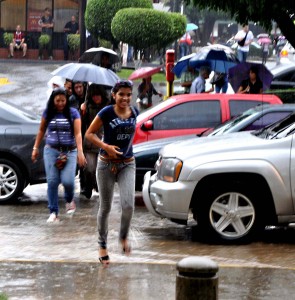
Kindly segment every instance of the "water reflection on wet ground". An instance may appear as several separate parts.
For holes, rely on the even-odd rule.
[[[82,262],[78,263],[50,262],[12,262],[8,263],[0,263],[0,291],[4,291],[12,299],[32,300],[51,299],[83,299],[124,300],[175,299],[176,277],[176,267],[171,264],[129,264],[119,263],[113,264],[108,268],[104,268],[95,263]],[[218,287],[219,299],[229,300],[244,299],[282,299],[292,299],[294,291],[295,272],[291,270],[287,270],[267,268],[237,268],[221,267],[218,273],[219,282]]]
[[[95,193],[91,200],[77,199],[77,211],[73,217],[66,216],[63,203],[61,200],[61,223],[52,226],[46,223],[48,215],[46,197],[46,184],[27,187],[20,203],[12,205],[1,205],[0,216],[0,234],[1,238],[0,257],[0,290],[5,292],[13,299],[175,299],[176,263],[183,258],[190,256],[203,256],[214,260],[219,266],[219,299],[288,299],[295,292],[294,279],[295,274],[294,229],[279,229],[265,231],[259,240],[246,245],[216,245],[203,243],[203,238],[196,225],[192,226],[178,225],[168,220],[157,218],[148,213],[144,206],[137,206],[134,215],[130,237],[132,244],[132,255],[127,257],[122,254],[118,242],[120,210],[118,194],[115,194],[109,225],[109,252],[112,263],[108,269],[102,268],[97,259],[97,250],[96,215],[99,204],[99,196]],[[137,201],[142,196],[137,193]]]
[[[215,245],[204,242],[204,238],[196,225],[191,226],[179,225],[168,220],[157,218],[148,213],[144,206],[136,206],[130,234],[133,251],[132,256],[127,259],[121,254],[121,250],[118,244],[118,234],[120,218],[120,207],[118,195],[116,192],[110,217],[109,230],[109,249],[113,262],[149,262],[174,263],[189,255],[200,255],[209,257],[224,265],[237,265],[288,268],[295,269],[295,241],[294,228],[284,229],[280,228],[265,231],[258,241],[244,245]],[[0,218],[0,232],[2,244],[0,252],[0,259],[41,261],[45,260],[54,261],[63,260],[61,261],[97,262],[97,247],[96,216],[99,204],[99,197],[96,192],[91,200],[79,199],[78,194],[78,179],[76,183],[77,210],[74,216],[70,217],[65,214],[64,202],[60,201],[60,215],[61,221],[57,224],[46,224],[48,213],[46,198],[46,184],[37,185],[27,188],[21,202],[17,205],[1,205]],[[136,197],[141,197],[140,192]]]

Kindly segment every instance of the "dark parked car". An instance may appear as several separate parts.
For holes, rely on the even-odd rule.
[[[29,184],[34,184],[46,182],[42,151],[40,151],[40,155],[36,163],[32,163],[31,156],[35,138],[39,128],[40,121],[40,117],[29,112],[23,110],[16,106],[0,100],[0,202],[15,200],[20,196],[25,188]]]
[[[250,109],[238,116],[218,126],[215,129],[206,131],[199,136],[208,136],[225,134],[233,132],[254,130],[262,128],[286,117],[295,111],[295,104],[272,105],[264,104]],[[160,149],[168,144],[190,138],[197,138],[197,135],[187,135],[183,136],[179,136],[155,140],[134,145],[133,147],[136,160],[136,191],[142,191],[143,177],[147,171],[155,172],[154,166],[158,158]]]
[[[289,63],[283,63],[276,66],[270,69],[270,70],[273,75],[273,79],[271,84],[270,89],[294,89],[295,87],[295,63],[294,63],[290,61]]]

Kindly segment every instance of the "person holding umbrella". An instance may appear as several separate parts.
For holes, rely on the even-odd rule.
[[[115,101],[115,105],[109,105],[100,110],[90,125],[86,132],[85,137],[93,144],[100,148],[100,153],[97,165],[97,175],[98,187],[100,195],[100,203],[97,217],[98,231],[98,243],[99,247],[98,252],[99,260],[103,266],[108,266],[110,262],[110,258],[108,254],[108,220],[111,208],[113,197],[115,184],[117,181],[120,191],[121,213],[121,222],[119,234],[119,241],[123,253],[129,255],[131,251],[131,247],[128,238],[129,231],[135,205],[134,201],[135,193],[135,162],[132,145],[135,131],[136,121],[139,112],[135,107],[131,106],[133,82],[126,80],[119,80],[114,86],[112,90],[112,96]],[[103,139],[100,139],[97,134],[103,127],[104,135]]]
[[[103,86],[92,83],[89,87],[87,91],[86,101],[83,104],[82,123],[82,136],[84,136],[86,131],[97,114],[104,107],[109,104],[109,100],[105,89]],[[80,179],[80,183],[83,182],[83,190],[79,193],[83,195],[88,199],[91,199],[93,189],[98,191],[96,179],[96,172],[97,160],[100,148],[95,145],[84,138],[83,141],[83,149],[87,162],[87,164],[84,169],[82,173],[83,179]],[[96,134],[101,140],[103,135],[103,130],[102,127]]]
[[[242,81],[238,90],[237,93],[242,94],[262,94],[263,92],[263,84],[259,77],[258,73],[258,69],[254,66],[251,66],[249,72],[249,78],[246,79]]]
[[[206,91],[205,88],[206,79],[208,79],[210,74],[211,70],[210,68],[206,66],[202,66],[199,71],[199,76],[195,78],[193,82],[192,83],[190,90],[190,94],[199,93],[210,93],[214,91],[213,85],[209,90]]]
[[[160,97],[164,96],[163,95],[161,92],[157,91],[151,81],[152,81],[151,76],[144,78],[142,78],[142,82],[139,84],[138,88],[138,92],[137,103],[139,111],[141,111],[152,106],[152,99],[153,95],[157,95]]]
[[[71,107],[76,108],[79,112],[80,114],[84,113],[81,110],[81,105],[84,103],[85,99],[87,86],[87,82],[77,81],[73,81],[72,84],[72,94],[69,98],[69,102]],[[80,168],[79,169],[80,189],[80,194],[81,196],[85,195],[85,177],[83,173],[84,173],[84,167]],[[84,132],[82,132],[82,139],[84,136]]]

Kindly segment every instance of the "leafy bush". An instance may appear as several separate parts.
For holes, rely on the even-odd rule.
[[[175,13],[173,14],[150,9],[140,8],[130,8],[126,9],[122,9],[114,16],[112,23],[112,33],[116,39],[134,46],[135,50],[143,49],[154,46],[158,49],[163,48],[176,39],[185,31],[186,21],[185,17]]]
[[[285,89],[281,90],[279,89],[275,89],[273,90],[268,90],[264,93],[269,94],[274,94],[279,97],[282,101],[284,103],[295,103],[295,89]]]
[[[45,34],[41,34],[41,35],[38,40],[38,42],[39,44],[44,46],[48,45],[51,39],[51,37],[49,35]]]
[[[112,49],[112,43],[109,41],[102,39],[100,39],[99,42],[99,47],[102,47]]]
[[[6,46],[9,46],[10,44],[13,40],[13,33],[11,33],[5,32],[3,35],[4,42]]]
[[[112,20],[117,12],[121,9],[126,8],[137,7],[144,8],[153,9],[152,0],[118,0],[114,1],[106,0],[88,0],[86,9],[85,14],[85,24],[88,31],[93,35],[97,37],[111,41],[114,44],[119,42],[114,39],[111,30],[111,26]]]
[[[4,293],[0,293],[0,300],[8,300],[8,296]]]
[[[80,34],[70,34],[67,36],[68,42],[68,44],[71,51],[75,51],[79,49],[80,45]]]

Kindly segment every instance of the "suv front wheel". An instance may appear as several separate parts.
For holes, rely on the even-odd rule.
[[[260,220],[259,208],[255,200],[254,193],[245,190],[241,184],[239,187],[232,188],[220,187],[214,187],[209,194],[204,194],[194,214],[197,220],[201,232],[208,231],[208,236],[215,241],[240,242],[249,242],[258,228]]]

